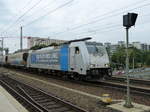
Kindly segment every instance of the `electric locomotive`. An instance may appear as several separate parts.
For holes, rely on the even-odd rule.
[[[28,53],[27,64],[27,68],[30,69],[34,69],[47,70],[47,72],[60,73],[61,71],[62,76],[66,76],[75,79],[84,79],[88,80],[95,79],[100,79],[106,77],[111,76],[111,69],[109,65],[109,58],[105,47],[97,43],[87,42],[86,40],[92,39],[90,38],[86,38],[82,39],[69,41],[59,46],[56,46],[45,48],[38,50],[31,51]]]

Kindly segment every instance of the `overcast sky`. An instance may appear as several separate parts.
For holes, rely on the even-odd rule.
[[[130,42],[137,41],[144,43],[150,43],[149,34],[150,36],[150,26],[149,28],[150,22],[150,0],[0,0],[0,32],[1,36],[9,37],[11,38],[6,38],[4,43],[4,47],[9,47],[11,52],[19,49],[19,37],[20,33],[19,29],[22,24],[23,28],[23,35],[26,36],[41,37],[46,38],[48,37],[56,39],[61,39],[68,40],[90,36],[93,37],[93,41],[102,42],[107,42],[116,43],[120,40],[125,40],[125,30],[122,25],[122,15],[131,12],[135,12],[139,14],[135,27],[132,27],[130,31]],[[24,49],[26,46],[26,41],[24,41]]]

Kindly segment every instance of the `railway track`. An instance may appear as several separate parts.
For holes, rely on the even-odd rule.
[[[16,80],[6,76],[1,76],[0,79],[0,84],[12,95],[30,112],[87,112],[87,111],[81,108],[63,100],[53,95],[47,93],[39,89],[35,88],[32,87],[23,83],[19,82]]]
[[[141,83],[143,86],[149,86],[150,88],[150,80],[139,79],[131,78],[130,79],[130,83],[133,84],[140,84],[141,87]],[[108,79],[106,79],[110,81],[121,82],[126,82],[126,77],[116,77],[114,76]]]
[[[126,92],[126,88],[127,88],[126,84],[118,82],[114,82],[102,81],[94,81],[90,82],[92,81],[88,82],[92,84],[91,85],[98,87],[103,87],[107,88],[116,89],[120,91]],[[150,94],[150,87],[142,87],[130,85],[130,89],[132,90],[130,90],[132,94],[143,95],[148,96],[149,98]]]
[[[126,83],[126,79],[124,78],[113,77],[105,80],[97,81],[78,81],[74,80],[66,79],[63,78],[63,79],[56,76],[52,76],[48,75],[48,77],[53,78],[58,80],[62,80],[71,82],[72,83],[76,83],[88,86],[91,86],[105,88],[109,88],[107,89],[111,88],[124,92],[126,92],[126,87],[127,89]],[[130,87],[131,89],[131,93],[134,94],[140,95],[144,95],[149,97],[150,95],[150,81],[148,80],[144,80],[132,79],[130,81],[131,83]],[[33,72],[31,73],[35,74],[35,72]],[[19,70],[18,70],[16,71],[21,71]],[[29,72],[25,71],[26,72],[28,73]],[[39,74],[40,76],[40,73]],[[43,73],[42,74],[43,76]]]

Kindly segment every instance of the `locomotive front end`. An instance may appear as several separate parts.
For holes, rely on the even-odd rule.
[[[89,64],[87,72],[88,76],[92,79],[101,79],[106,77],[110,77],[112,74],[110,66],[110,63],[107,51],[106,52],[106,48],[99,43],[92,43],[88,42],[87,44],[86,42],[87,51],[88,49],[89,59]]]

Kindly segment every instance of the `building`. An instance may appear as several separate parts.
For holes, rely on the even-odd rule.
[[[138,49],[142,50],[142,46],[140,42],[134,42],[132,43],[133,47],[134,47]]]
[[[112,54],[116,52],[118,47],[120,46],[116,44],[115,45],[111,45],[110,50],[111,55]]]
[[[144,44],[141,44],[141,49],[144,50],[145,46]]]
[[[49,45],[53,43],[54,43],[58,44],[66,42],[65,40],[52,39],[46,38],[32,37],[28,37],[27,40],[27,48],[29,49],[34,46],[37,45],[42,45],[40,44]]]
[[[95,45],[95,44],[101,46],[103,46],[103,43],[94,41],[88,41],[88,43]]]
[[[150,45],[146,44],[147,43],[134,42],[132,43],[133,47],[134,47],[140,50],[147,51],[149,51],[150,49]]]
[[[118,45],[124,47],[125,45],[125,41],[118,41]]]
[[[107,48],[110,48],[111,47],[111,43],[107,42],[105,44],[104,42],[104,46]]]

